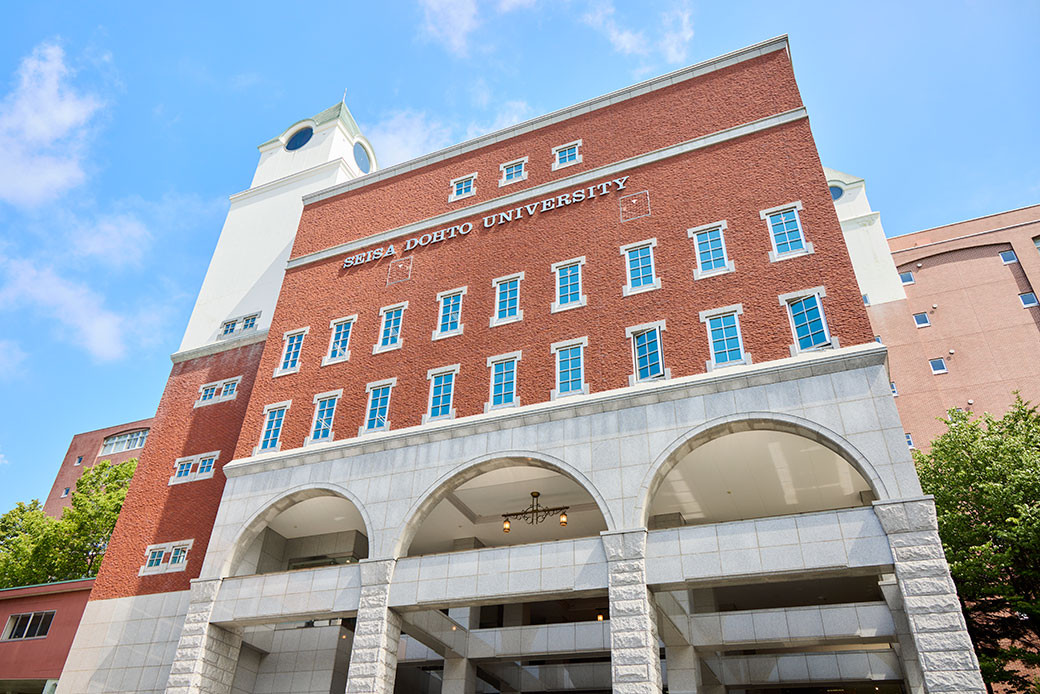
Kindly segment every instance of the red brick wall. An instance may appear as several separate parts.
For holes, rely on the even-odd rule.
[[[75,435],[57,473],[54,483],[44,505],[44,512],[58,518],[62,511],[71,504],[71,492],[75,490],[76,481],[82,476],[84,470],[101,460],[108,460],[113,464],[118,464],[140,455],[143,449],[136,449],[108,455],[100,455],[104,439],[112,435],[151,427],[153,419],[145,419],[137,421]],[[70,494],[67,498],[61,496],[65,488],[70,488]],[[78,467],[75,463],[79,455],[84,459]]]
[[[282,450],[301,446],[312,422],[314,393],[344,388],[344,398],[334,415],[336,439],[354,437],[364,418],[366,382],[397,376],[389,414],[393,429],[419,424],[428,404],[427,369],[460,363],[454,406],[459,417],[483,412],[489,389],[488,356],[523,349],[517,387],[521,404],[548,400],[556,382],[551,343],[588,335],[586,378],[592,393],[626,386],[633,367],[625,327],[662,319],[668,321],[663,343],[665,364],[675,377],[705,372],[709,351],[706,329],[697,316],[699,311],[742,302],[741,324],[746,350],[759,362],[788,357],[792,337],[785,309],[777,295],[821,285],[826,287],[825,311],[830,328],[844,346],[871,341],[871,332],[807,121],[800,121],[630,171],[625,193],[649,190],[653,215],[620,224],[617,193],[493,229],[484,229],[478,216],[469,235],[415,251],[411,280],[386,287],[387,261],[375,261],[343,270],[342,256],[287,271],[236,457],[247,456],[258,443],[265,404],[292,399],[282,432]],[[797,200],[803,201],[802,219],[806,235],[816,254],[770,264],[771,237],[758,211]],[[736,273],[693,281],[694,247],[687,228],[727,219],[726,242]],[[619,246],[656,236],[655,258],[662,289],[623,298],[625,267]],[[555,288],[550,264],[581,255],[588,257],[583,271],[588,307],[550,314]],[[520,294],[523,322],[489,328],[495,297],[491,279],[523,270]],[[437,292],[467,285],[461,313],[464,335],[436,341],[429,339],[437,321]],[[403,349],[375,355],[380,307],[409,300],[402,322]],[[350,361],[321,367],[330,339],[329,320],[359,313],[351,339]],[[283,332],[307,326],[299,373],[270,378],[281,356]],[[349,225],[351,193],[322,205],[323,220],[331,227]],[[401,183],[397,193],[410,200],[421,195]],[[298,245],[308,245],[309,226],[301,227]]]
[[[237,443],[263,344],[256,343],[214,355],[175,364],[160,402],[153,426],[90,599],[102,599],[189,589],[189,580],[199,574],[225,481],[221,468],[231,460]],[[145,548],[149,545],[194,538],[185,571],[139,577],[138,572],[144,561]],[[217,450],[221,452],[212,478],[174,485],[168,485],[177,458]],[[202,384],[242,375],[235,400],[194,408]]]
[[[34,679],[53,679],[59,676],[64,666],[89,595],[93,580],[86,580],[12,589],[0,591],[0,630],[6,626],[11,615],[54,610],[55,614],[46,637],[39,639],[0,641],[0,673],[5,680]]]

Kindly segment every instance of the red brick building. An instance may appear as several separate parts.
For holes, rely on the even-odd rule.
[[[931,560],[930,600],[917,604],[913,578],[919,556],[941,556],[930,501],[921,498],[888,385],[884,350],[874,339],[794,77],[786,38],[781,37],[384,170],[343,104],[296,124],[263,146],[253,187],[235,197],[94,591],[60,691],[394,691],[602,691],[719,692],[798,684],[808,691],[982,690],[944,561]],[[110,656],[133,642],[156,664],[115,671]],[[767,612],[783,615],[783,635],[750,627]],[[699,627],[740,616],[743,627],[707,636]],[[138,642],[148,620],[169,615],[173,621]],[[788,626],[808,613],[819,625]]]

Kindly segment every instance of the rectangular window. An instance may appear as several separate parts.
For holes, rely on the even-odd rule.
[[[229,381],[224,383],[221,390],[221,399],[228,399],[232,397],[236,394],[238,381]]]
[[[428,413],[423,418],[424,422],[440,419],[453,418],[455,413],[453,406],[453,398],[455,379],[461,365],[456,364],[450,367],[444,367],[430,370],[427,375],[430,385],[430,396]]]
[[[584,337],[576,340],[570,340],[553,344],[551,348],[556,357],[557,388],[551,393],[551,399],[576,394],[587,393],[588,389],[584,379],[584,367],[583,360],[584,350],[588,343],[588,338]]]
[[[369,393],[369,397],[366,420],[364,425],[359,433],[383,430],[389,428],[388,409],[392,387],[396,384],[396,378],[387,381],[370,384],[367,389]]]
[[[218,450],[180,459],[175,461],[174,473],[169,481],[170,485],[192,482],[199,479],[207,479],[212,477],[216,459],[220,455]]]
[[[1025,292],[1027,293],[1020,294],[1019,297],[1022,304],[1023,308],[1029,308],[1038,306],[1038,300],[1035,292]]]
[[[930,319],[927,313],[914,313],[913,317],[915,325],[919,328],[926,327],[930,326]]]
[[[503,324],[522,320],[523,313],[519,306],[519,283],[524,277],[524,272],[492,280],[496,295],[495,310],[490,322],[491,327]]]
[[[226,336],[230,335],[234,332],[237,322],[238,321],[227,321],[222,325],[221,334],[222,336]]]
[[[450,183],[450,189],[449,202],[469,197],[475,195],[475,181],[477,177],[476,172],[454,179]]]
[[[623,289],[623,296],[659,288],[661,285],[660,278],[656,276],[653,254],[653,249],[657,244],[656,238],[624,246],[620,250],[625,259],[627,284]]]
[[[517,368],[522,352],[511,353],[488,358],[487,364],[491,371],[491,377],[489,401],[486,407],[486,411],[491,409],[514,406],[517,402],[516,391]]]
[[[581,257],[553,264],[551,269],[556,279],[556,299],[552,305],[551,312],[555,313],[564,310],[585,306],[588,298],[583,294],[582,281],[582,267],[585,262],[585,258]]]
[[[241,375],[230,379],[204,384],[199,387],[199,398],[194,402],[194,407],[204,406],[235,399],[237,396],[237,387],[241,379]]]
[[[260,452],[278,450],[280,443],[280,435],[285,414],[287,409],[287,405],[278,404],[267,408],[260,446]]]
[[[187,460],[178,464],[175,475],[176,478],[186,478],[190,476],[192,471],[193,461],[191,460]]]
[[[900,280],[903,285],[910,285],[915,283],[915,279],[913,271],[905,271],[899,273]]]
[[[160,548],[151,550],[148,554],[148,558],[146,564],[146,568],[156,568],[160,566],[166,550]]]
[[[467,286],[438,293],[437,298],[440,303],[438,324],[432,335],[433,340],[462,334],[464,327],[461,321],[461,308],[463,297],[467,292]]]
[[[61,498],[63,498],[68,497],[70,493],[70,488],[66,487],[68,488],[64,488],[63,493],[62,491]]]
[[[794,257],[815,252],[813,246],[805,240],[801,225],[799,212],[802,208],[800,201],[759,212],[760,217],[767,221],[772,247],[770,254],[770,261],[774,262],[789,257]]]
[[[81,465],[83,460],[83,456],[78,456],[74,464],[74,466],[79,466]]]
[[[578,164],[582,162],[582,156],[580,150],[582,143],[581,139],[552,148],[552,154],[553,158],[552,169],[554,171],[569,166]]]
[[[914,443],[911,434],[905,432],[905,438],[908,448],[914,448]]]
[[[342,390],[319,394],[314,397],[315,411],[314,419],[311,430],[311,435],[308,443],[312,442],[332,440],[333,434],[333,420],[338,401],[342,394]]]
[[[626,336],[632,340],[634,368],[634,373],[630,380],[630,386],[636,382],[658,379],[669,375],[663,364],[662,348],[661,343],[662,337],[661,333],[665,328],[665,321],[659,321],[655,323],[631,327],[626,329]]]
[[[201,393],[200,400],[204,402],[211,400],[215,397],[216,393],[216,386],[210,385],[208,386],[204,386]]]
[[[890,386],[891,392],[893,396],[898,396],[898,391],[896,385],[894,381],[890,381]]]
[[[214,469],[215,457],[210,456],[201,458],[198,464],[197,471],[197,477],[211,473]]]
[[[500,165],[501,175],[499,182],[499,187],[527,179],[528,175],[527,168],[528,157],[523,158],[508,162]]]
[[[131,432],[123,433],[107,437],[104,441],[100,454],[111,454],[143,447],[146,442],[149,429],[144,429]]]
[[[1017,256],[1013,250],[1006,250],[999,253],[999,254],[1003,264],[1012,264],[1018,262]]]
[[[246,316],[243,320],[242,331],[250,330],[255,328],[258,314],[253,314],[255,315]]]
[[[694,278],[696,279],[734,271],[734,264],[728,258],[724,238],[724,231],[727,227],[727,221],[722,221],[688,230],[688,236],[694,240],[696,261],[694,271]]]
[[[276,369],[275,376],[298,371],[299,367],[299,359],[302,347],[302,343],[305,335],[310,328],[294,332],[287,332],[284,336],[284,342],[282,358],[280,363],[280,367]]]
[[[716,367],[742,363],[745,361],[739,324],[738,311],[715,314],[707,318],[707,324],[712,362],[712,366]]]
[[[350,356],[349,345],[352,332],[352,327],[357,317],[356,315],[330,321],[330,328],[331,333],[330,340],[330,344],[328,353],[323,361],[323,365],[336,362],[348,360]]]
[[[803,292],[796,292],[779,297],[781,304],[786,304],[796,344],[792,346],[792,354],[831,345],[837,347],[837,342],[831,338],[822,309],[822,298],[826,295],[822,286]]]
[[[170,564],[173,565],[181,564],[186,562],[187,548],[183,547],[175,547],[171,553]]]
[[[869,306],[870,304],[869,298],[868,294],[863,294],[862,297],[863,302],[865,306]]]
[[[407,301],[403,303],[382,308],[380,312],[382,318],[379,341],[373,348],[373,354],[400,348],[402,342],[401,334],[403,318],[403,312],[408,306]]]
[[[193,544],[193,540],[180,540],[163,544],[151,545],[145,549],[145,562],[138,572],[140,576],[171,572],[177,572],[185,570],[187,561],[187,555]],[[169,558],[165,561],[167,554]]]
[[[935,375],[948,373],[947,365],[943,358],[935,358],[929,360],[929,363],[931,371]]]
[[[56,611],[41,611],[32,613],[14,614],[10,616],[3,634],[3,640],[18,640],[44,638],[48,633]]]

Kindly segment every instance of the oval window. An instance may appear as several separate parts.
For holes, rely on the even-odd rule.
[[[367,151],[363,145],[359,142],[354,144],[353,151],[354,157],[357,164],[362,173],[369,174],[370,166],[370,159]]]
[[[838,186],[831,185],[829,189],[833,201],[836,201],[841,198],[844,193],[844,189]]]
[[[293,151],[299,149],[309,142],[313,134],[313,129],[310,127],[305,127],[295,132],[285,145],[286,150]]]

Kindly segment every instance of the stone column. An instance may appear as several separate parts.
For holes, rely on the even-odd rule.
[[[398,649],[401,632],[401,617],[389,608],[388,603],[390,584],[396,560],[361,560],[360,565],[362,586],[348,673],[347,694],[393,694],[396,674]]]
[[[931,496],[905,500],[874,502],[875,513],[887,535],[894,559],[896,583],[907,621],[910,642],[900,648],[902,659],[915,658],[923,681],[923,691],[928,693],[953,692],[968,694],[984,694],[986,690],[938,534],[934,503]],[[909,668],[907,675],[912,687],[916,675],[915,668]]]
[[[476,668],[468,658],[458,657],[445,657],[442,679],[442,694],[475,694],[476,688]],[[448,617],[457,622],[467,631],[479,627],[480,607],[463,607],[459,608],[449,608]]]
[[[203,580],[196,579],[191,582],[190,601],[183,629],[178,644],[166,689],[166,694],[230,694],[242,642],[241,635],[224,628],[209,623],[210,617],[222,579]]]
[[[645,563],[646,529],[606,532],[601,534],[608,563],[609,585],[608,591],[610,608],[612,689],[615,694],[661,694],[662,682],[659,646],[656,625],[656,611],[646,584]]]

